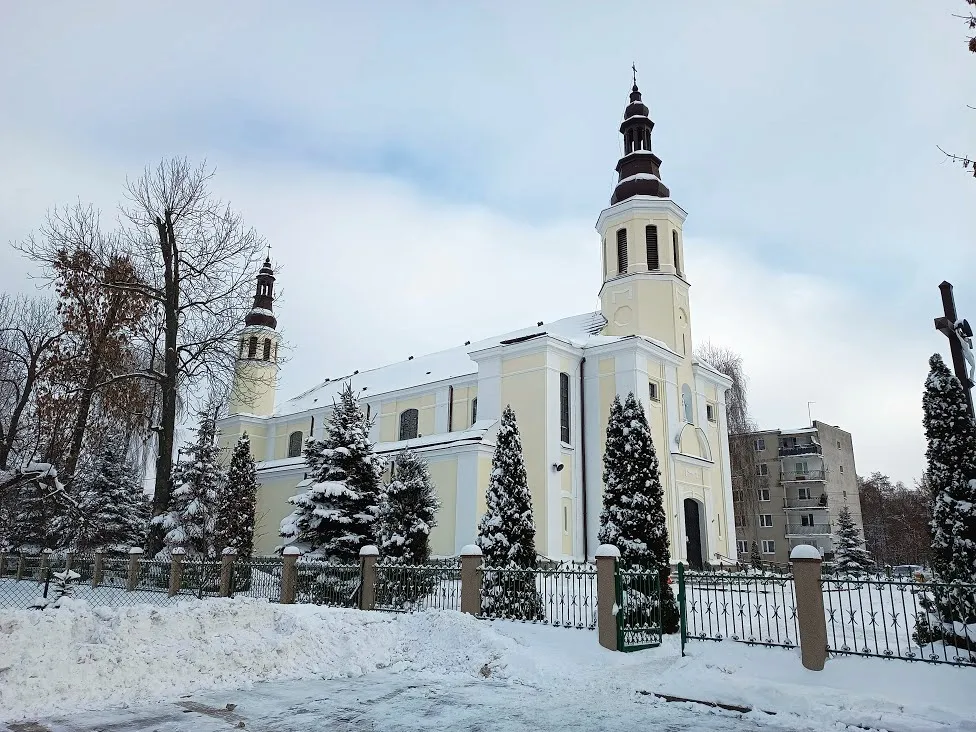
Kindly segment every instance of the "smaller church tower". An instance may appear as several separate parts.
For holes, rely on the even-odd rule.
[[[280,340],[273,308],[275,278],[269,256],[258,273],[253,305],[245,320],[245,326],[240,336],[233,386],[229,402],[230,415],[249,414],[259,416],[271,416],[273,412],[278,372],[278,351]]]
[[[692,351],[689,300],[689,283],[684,265],[682,227],[687,213],[672,200],[670,192],[661,179],[661,160],[651,149],[651,135],[654,125],[637,85],[635,78],[619,131],[623,138],[623,154],[617,163],[618,182],[611,197],[610,206],[602,212],[597,223],[602,242],[603,282],[600,292],[602,311],[608,322],[603,334],[610,335],[641,335],[661,341],[677,354],[689,358]]]

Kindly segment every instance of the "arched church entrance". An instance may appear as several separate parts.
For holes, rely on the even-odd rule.
[[[703,541],[703,509],[700,503],[694,499],[688,497],[684,502],[684,518],[686,542],[686,554],[689,566],[694,569],[703,569],[703,559],[706,553]]]

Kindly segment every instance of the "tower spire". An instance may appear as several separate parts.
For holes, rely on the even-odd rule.
[[[246,315],[245,326],[262,326],[275,329],[277,325],[277,321],[273,313],[274,287],[275,278],[270,258],[270,246],[269,251],[256,279],[257,281],[255,294],[251,311]]]
[[[636,64],[632,64],[634,82],[619,130],[624,138],[624,154],[617,163],[618,183],[611,198],[611,205],[635,196],[649,196],[661,198],[670,198],[670,192],[660,179],[660,171],[661,159],[651,151],[651,133],[655,124],[649,117],[649,109],[643,102],[637,83]]]

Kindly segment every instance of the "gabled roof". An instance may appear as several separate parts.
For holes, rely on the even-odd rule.
[[[505,342],[527,340],[535,335],[547,335],[580,347],[617,339],[598,335],[607,323],[600,310],[562,319],[539,326],[533,326],[453,348],[349,375],[328,379],[309,390],[279,405],[274,416],[294,414],[317,408],[330,407],[337,398],[344,383],[348,381],[361,399],[368,399],[373,396],[459,377],[477,374],[477,366],[468,353],[501,345]]]

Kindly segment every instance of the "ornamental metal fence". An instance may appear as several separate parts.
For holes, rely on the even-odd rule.
[[[872,577],[835,577],[821,578],[827,627],[829,653],[836,656],[847,655],[889,658],[976,667],[976,584],[932,582],[913,578],[892,579]]]
[[[492,619],[504,619],[547,624],[556,627],[583,629],[595,629],[597,622],[597,572],[591,564],[563,563],[554,568],[538,569],[525,569],[514,567],[486,567],[482,569],[481,598],[481,617]]]
[[[791,648],[798,644],[799,633],[793,580],[791,575],[748,569],[737,571],[687,570],[679,563],[679,587],[678,594],[682,619],[682,640],[730,640],[753,645],[775,646]]]
[[[460,562],[450,562],[438,562],[421,565],[411,565],[392,563],[376,565],[375,609],[399,612],[408,612],[430,609],[445,609],[461,611],[461,571]]]
[[[359,606],[362,586],[361,567],[359,563],[349,564],[303,561],[299,561],[296,566],[296,585],[295,602],[330,606],[355,608]]]
[[[619,568],[616,573],[615,582],[615,595],[617,630],[618,639],[617,648],[622,651],[632,651],[655,647],[661,644],[662,632],[660,572],[655,568]]]
[[[250,561],[244,560],[236,561],[232,564],[231,575],[231,595],[237,597],[246,597],[276,602],[280,599],[283,564],[282,558],[270,557],[260,557]]]

